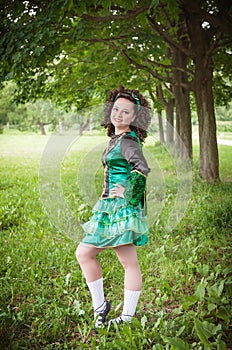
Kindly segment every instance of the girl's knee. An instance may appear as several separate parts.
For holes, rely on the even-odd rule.
[[[126,246],[122,246],[115,249],[115,251],[119,260],[121,264],[125,270],[129,268],[139,268],[139,264],[136,250],[133,245],[130,245]]]
[[[80,245],[79,245],[76,250],[76,253],[75,253],[77,261],[79,262],[79,264],[83,263],[86,259],[86,253]]]
[[[80,265],[94,258],[96,254],[95,249],[95,248],[90,247],[86,247],[80,244],[77,248],[76,253],[76,257]]]
[[[125,270],[129,268],[135,268],[135,269],[139,268],[139,263],[137,259],[133,259],[133,260],[121,258],[120,260],[119,258],[119,260],[121,264]]]

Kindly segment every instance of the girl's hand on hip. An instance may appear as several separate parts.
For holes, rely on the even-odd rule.
[[[113,188],[110,191],[110,195],[113,197],[120,197],[124,198],[124,195],[123,194],[125,190],[125,187],[119,184],[115,184]]]

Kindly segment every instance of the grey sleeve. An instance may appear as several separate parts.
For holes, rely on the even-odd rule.
[[[140,147],[141,147],[136,139],[132,137],[128,136],[127,136],[122,139],[121,144],[121,152],[123,156],[132,167],[133,169],[131,170],[136,170],[147,176],[150,171],[150,168],[149,168],[145,158]]]

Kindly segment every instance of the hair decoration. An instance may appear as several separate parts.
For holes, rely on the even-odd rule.
[[[123,97],[128,99],[133,102],[137,105],[138,111],[139,111],[141,107],[141,103],[138,96],[137,95],[137,94],[132,91],[121,91],[123,92],[119,92],[116,96],[114,100],[114,103],[119,97]]]

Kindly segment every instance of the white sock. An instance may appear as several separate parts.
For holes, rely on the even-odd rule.
[[[122,313],[121,317],[123,320],[124,321],[130,321],[134,315],[136,311],[136,307],[137,307],[139,297],[141,293],[141,291],[133,291],[125,289],[124,290],[124,304]]]
[[[87,282],[88,287],[90,291],[92,297],[93,309],[96,310],[98,311],[93,313],[95,317],[99,312],[103,310],[105,305],[104,291],[103,286],[103,278],[101,278],[92,282]],[[102,309],[101,307],[102,305]]]

